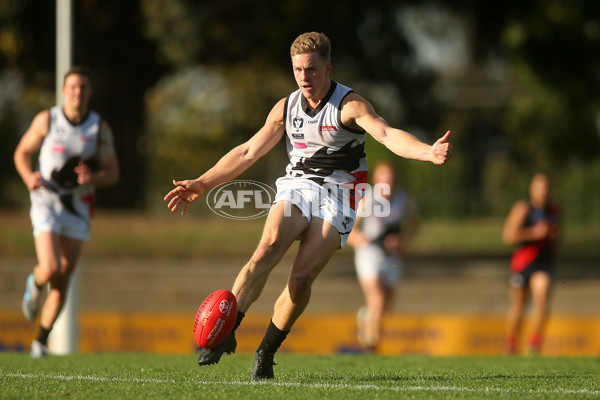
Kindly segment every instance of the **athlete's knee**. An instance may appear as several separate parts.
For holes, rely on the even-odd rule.
[[[281,257],[282,252],[286,250],[282,248],[282,241],[280,237],[277,233],[273,232],[274,233],[264,234],[257,248],[251,258],[251,264],[260,267],[264,265],[269,266],[278,262]]]
[[[67,274],[57,273],[49,280],[51,289],[57,290],[59,292],[63,295],[67,290],[69,284],[70,278],[70,274]]]
[[[551,284],[551,276],[547,273],[543,271],[538,271],[531,275],[530,284],[531,290],[542,291],[548,290]]]
[[[45,259],[40,261],[37,267],[36,276],[36,281],[40,282],[48,282],[54,279],[58,275],[61,268],[61,262],[57,259]]]
[[[290,295],[291,300],[295,302],[304,296],[311,291],[312,284],[314,279],[310,274],[306,273],[292,273],[289,278],[288,283],[288,287]]]

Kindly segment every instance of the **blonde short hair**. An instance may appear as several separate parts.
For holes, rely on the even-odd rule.
[[[295,39],[291,46],[290,51],[291,57],[297,55],[313,53],[317,53],[320,59],[326,63],[330,63],[331,45],[330,41],[325,34],[316,32],[308,32],[300,35]]]

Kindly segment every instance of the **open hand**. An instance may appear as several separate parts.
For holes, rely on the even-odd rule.
[[[164,201],[169,201],[167,207],[173,212],[177,211],[182,205],[183,207],[181,214],[184,215],[186,214],[190,204],[199,198],[206,190],[206,188],[203,184],[196,180],[191,180],[177,181],[173,180],[173,184],[177,187],[172,190],[164,197]]]

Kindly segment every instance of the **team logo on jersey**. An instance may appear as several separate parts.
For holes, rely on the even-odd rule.
[[[292,133],[292,138],[294,139],[303,140],[304,138],[304,134],[296,134]]]
[[[294,129],[298,130],[302,129],[304,121],[303,120],[301,117],[296,117],[292,119],[292,124],[294,128]]]

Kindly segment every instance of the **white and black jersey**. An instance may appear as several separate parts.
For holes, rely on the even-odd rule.
[[[307,179],[321,186],[328,185],[348,186],[353,187],[358,184],[367,182],[368,169],[365,151],[365,131],[345,127],[341,120],[341,105],[344,98],[354,90],[332,80],[330,89],[319,105],[313,111],[308,107],[307,102],[300,89],[292,93],[286,100],[284,119],[287,138],[287,149],[290,162],[286,168],[286,175],[279,179],[278,185],[290,180],[297,181]]]
[[[79,185],[77,181],[78,177],[74,170],[81,160],[94,170],[99,167],[98,153],[101,118],[97,113],[90,111],[86,118],[79,124],[73,124],[65,115],[62,107],[57,106],[50,108],[50,118],[49,129],[43,141],[40,151],[38,162],[38,167],[42,176],[43,186],[31,192],[30,197],[32,203],[31,216],[34,227],[34,233],[49,230],[85,241],[89,236],[89,219],[93,211],[95,189],[92,184]]]
[[[382,247],[385,236],[389,234],[397,234],[401,233],[401,228],[407,217],[411,212],[407,194],[404,190],[395,190],[389,200],[389,212],[384,216],[379,216],[373,211],[378,207],[384,207],[384,205],[376,200],[373,196],[369,196],[364,199],[365,203],[365,209],[370,211],[367,215],[362,217],[362,222],[361,230],[364,235],[372,244],[376,244]]]
[[[77,176],[74,171],[79,162],[83,161],[89,164],[97,164],[97,155],[101,118],[95,111],[90,111],[87,117],[80,124],[74,125],[65,115],[62,107],[56,106],[50,109],[50,118],[49,131],[45,137],[40,150],[38,167],[44,181],[49,188],[62,192],[72,192],[89,193],[92,187],[80,187],[77,183]]]

